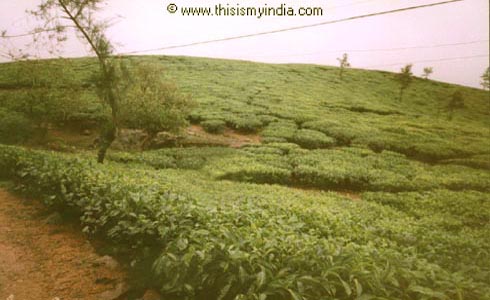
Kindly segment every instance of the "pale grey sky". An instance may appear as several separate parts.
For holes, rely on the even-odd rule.
[[[386,70],[397,72],[404,64],[413,63],[415,75],[421,75],[423,67],[430,66],[434,69],[433,79],[470,86],[479,87],[480,77],[489,65],[489,0],[465,0],[456,3],[346,22],[274,34],[184,48],[144,53],[151,54],[180,55],[237,59],[275,63],[308,63],[326,65],[337,65],[337,58],[347,51],[352,67]],[[310,24],[353,16],[417,5],[439,2],[438,0],[425,1],[419,0],[214,0],[148,0],[144,1],[124,0],[108,0],[101,17],[108,18],[118,17],[108,32],[110,39],[117,43],[117,52],[121,53],[162,47]],[[191,17],[167,13],[166,6],[171,2],[182,6],[213,6],[217,4],[236,6],[277,6],[283,3],[292,7],[307,6],[323,8],[324,16],[312,17],[222,17]],[[10,34],[24,33],[36,24],[26,16],[24,10],[33,8],[40,0],[0,0],[0,29],[7,29]],[[85,56],[91,53],[75,39],[65,45],[63,54],[70,56]],[[22,47],[29,40],[20,38],[7,41],[1,40],[0,49]]]

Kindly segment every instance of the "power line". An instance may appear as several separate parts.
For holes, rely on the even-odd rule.
[[[411,62],[411,63],[415,64],[415,63],[436,62],[448,61],[455,60],[460,60],[478,58],[489,57],[489,54],[482,54],[480,55],[467,56],[455,57],[438,59],[426,60],[422,60]],[[401,63],[396,63],[379,65],[365,66],[361,68],[374,68],[385,67],[401,65],[408,64],[405,62],[399,62]]]
[[[57,31],[57,32],[64,28],[76,28],[72,26],[60,26],[57,28],[41,29],[37,29],[30,32],[12,35],[7,35],[5,30],[1,35],[0,33],[0,38],[10,39],[14,38],[18,38],[30,36],[46,32]],[[361,0],[363,1],[359,1],[352,3],[344,5],[329,7],[325,8],[328,10],[353,6],[365,3],[377,1],[378,0]],[[14,22],[18,21],[23,18],[19,18],[14,21]],[[121,18],[121,15],[117,17]]]
[[[385,52],[405,50],[416,49],[428,49],[444,47],[452,46],[467,45],[487,42],[490,40],[486,40],[481,40],[465,42],[451,43],[431,45],[417,46],[412,46],[393,48],[364,49],[352,49],[334,50],[320,51],[304,53],[300,54],[282,55],[271,55],[263,56],[261,55],[253,57],[298,57],[318,54],[333,53],[353,53],[376,52]]]
[[[351,50],[347,50],[345,51],[352,52],[372,52],[393,51],[405,50],[416,49],[424,49],[437,48],[451,46],[466,45],[480,43],[489,41],[487,38],[486,40],[482,40],[465,42],[452,43],[421,46],[413,46],[407,47],[376,49],[369,49]]]
[[[326,7],[327,10],[335,9],[340,8],[355,6],[357,5],[366,3],[371,2],[378,1],[376,0],[362,0],[360,1],[359,1],[343,5],[336,6],[330,7]]]
[[[429,7],[437,6],[452,3],[463,1],[464,0],[450,0],[446,1],[428,4],[403,8],[392,10],[373,13],[361,15],[317,23],[306,25],[292,27],[274,30],[242,35],[210,40],[194,42],[190,43],[163,47],[151,49],[131,51],[129,52],[120,53],[120,55],[134,54],[165,50],[195,46],[205,44],[234,40],[259,36],[272,34],[279,33],[307,28],[322,26],[365,18],[389,14],[412,10]]]

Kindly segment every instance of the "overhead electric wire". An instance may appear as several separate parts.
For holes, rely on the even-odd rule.
[[[376,0],[362,0],[360,1],[359,1],[343,5],[334,6],[330,7],[326,7],[327,10],[329,10],[341,8],[355,6],[357,5],[366,3],[371,2],[378,1]]]
[[[57,28],[41,29],[37,29],[30,32],[18,34],[11,35],[7,35],[5,30],[1,35],[0,33],[0,38],[10,39],[14,38],[18,38],[30,36],[46,32],[57,31],[59,31],[61,27],[62,28],[75,28],[77,27],[69,26],[61,26]],[[331,10],[339,8],[349,7],[365,3],[377,1],[378,0],[363,0],[344,5],[329,7],[326,8],[327,10]],[[20,18],[14,21],[15,22],[19,20],[23,18]],[[118,15],[119,18],[122,18],[122,16]]]
[[[334,20],[320,22],[311,24],[292,27],[249,34],[228,37],[195,42],[184,44],[174,45],[150,49],[132,51],[120,53],[120,55],[124,55],[142,53],[166,50],[180,48],[227,41],[266,35],[279,33],[296,30],[321,26],[355,20],[365,18],[389,14],[401,12],[423,8],[436,6],[463,1],[464,0],[448,0],[450,1],[445,1],[397,9],[366,14]]]
[[[434,62],[438,62],[456,60],[460,60],[478,58],[489,57],[489,54],[483,54],[479,55],[467,56],[454,57],[437,59],[423,60],[415,61],[409,63],[413,64],[419,63]],[[397,63],[393,63],[380,65],[364,66],[360,68],[372,68],[387,67],[392,66],[403,65],[408,64],[405,62],[401,62]]]
[[[449,43],[444,44],[428,45],[416,46],[412,46],[393,48],[364,49],[342,49],[334,50],[318,51],[298,54],[280,55],[266,55],[268,56],[251,54],[255,57],[297,57],[329,53],[358,53],[381,52],[385,52],[406,50],[417,49],[428,49],[444,47],[453,46],[467,45],[481,43],[485,42],[489,42],[490,40],[486,39],[487,40],[481,40],[465,42]]]

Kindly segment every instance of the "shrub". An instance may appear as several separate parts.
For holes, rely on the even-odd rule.
[[[17,112],[12,111],[8,111],[0,108],[0,143],[10,144],[14,144],[24,142],[32,136],[34,130],[31,121],[22,114]]]
[[[269,124],[278,120],[278,118],[270,115],[259,115],[258,117],[262,122],[265,125],[269,125]]]
[[[266,138],[272,138],[281,139],[281,141],[288,141],[292,139],[297,129],[297,124],[292,121],[278,121],[280,122],[275,122],[271,123],[262,131],[262,135]],[[280,141],[278,140],[273,140],[276,141]]]
[[[327,136],[323,133],[318,131],[306,129],[301,129],[296,132],[291,141],[305,148],[311,149],[322,148],[326,148],[335,145],[335,140],[332,138]]]
[[[288,184],[290,179],[291,173],[289,170],[266,165],[258,164],[254,164],[243,168],[234,172],[229,172],[219,178],[221,179],[225,179],[246,182],[262,183],[275,184]]]
[[[203,121],[203,117],[202,116],[203,112],[199,111],[192,111],[189,115],[188,117],[190,122],[193,124],[197,124]]]
[[[255,133],[259,131],[263,126],[263,124],[261,120],[253,116],[246,116],[244,117],[236,117],[230,118],[227,123],[231,127],[238,131],[245,133]]]
[[[273,143],[287,143],[287,139],[283,138],[275,137],[263,137],[262,139],[262,143],[266,144]]]
[[[359,136],[359,132],[355,128],[349,127],[345,125],[334,122],[319,120],[321,121],[306,122],[308,123],[302,124],[304,128],[318,131],[323,133],[328,136],[333,137],[337,141],[339,145],[349,146],[355,138]]]
[[[200,123],[206,132],[218,134],[216,133],[223,133],[226,127],[226,123],[224,121],[220,120],[207,120],[203,122]]]
[[[142,63],[135,66],[128,80],[132,82],[127,89],[119,104],[119,117],[121,122],[129,128],[136,129],[142,129],[154,137],[158,132],[165,131],[177,132],[188,124],[187,118],[194,104],[188,95],[182,94],[175,84],[166,81],[161,75],[163,72],[162,68],[149,64]]]
[[[294,143],[276,142],[272,143],[269,143],[267,146],[275,148],[280,149],[284,155],[290,154],[293,151],[301,149],[300,146]]]

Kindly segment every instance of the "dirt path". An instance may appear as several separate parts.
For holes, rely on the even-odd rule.
[[[87,240],[77,229],[65,224],[58,225],[48,224],[47,218],[48,214],[40,203],[19,198],[0,188],[0,300],[54,300],[111,300],[116,299],[117,290],[124,289],[124,274],[119,266],[107,256],[101,259]]]

